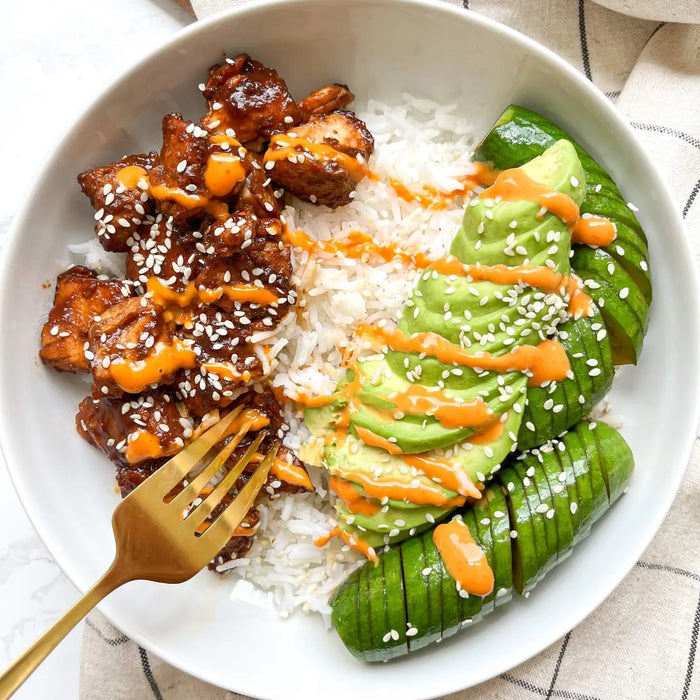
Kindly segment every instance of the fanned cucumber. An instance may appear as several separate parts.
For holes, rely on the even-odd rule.
[[[619,433],[605,424],[579,423],[575,428],[547,447],[513,460],[497,474],[497,483],[490,485],[476,504],[463,510],[462,517],[474,539],[484,550],[494,572],[494,590],[487,597],[460,594],[456,583],[446,569],[432,538],[431,529],[381,554],[376,568],[370,561],[349,577],[331,599],[333,625],[351,653],[364,661],[383,661],[401,656],[454,634],[465,626],[470,626],[510,597],[512,583],[517,593],[529,592],[553,565],[565,558],[574,543],[579,541],[624,490],[633,469],[632,453]],[[546,519],[536,531],[533,526],[536,518],[531,509],[537,503],[554,511],[549,517],[543,512],[535,514]]]

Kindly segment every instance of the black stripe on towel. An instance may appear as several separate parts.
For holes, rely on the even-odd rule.
[[[630,122],[630,125],[637,130],[667,134],[683,141],[696,148],[700,148],[700,140],[692,135],[676,129],[662,125],[636,122]]]
[[[700,191],[700,180],[698,180],[695,185],[685,205],[683,210],[682,215],[685,218],[687,215],[697,196]]]
[[[681,700],[688,700],[693,673],[696,652],[697,650],[698,636],[700,629],[700,599],[696,609],[693,627],[692,629],[686,676]]]
[[[164,700],[156,681],[153,675],[147,651],[143,647],[139,646],[138,648],[143,672],[150,686],[156,700]]]
[[[545,700],[549,700],[552,696],[563,658],[570,639],[571,632],[568,632],[565,636],[557,659],[554,671],[547,695]]]
[[[660,570],[665,571],[690,578],[697,581],[700,581],[700,575],[689,571],[668,565],[658,564],[643,561],[639,560],[636,565],[637,567],[652,570]]]
[[[515,677],[509,673],[504,673],[499,678],[526,690],[535,695],[545,697],[549,694],[549,690],[533,684],[519,678]],[[553,690],[550,697],[555,698],[563,698],[566,700],[603,700],[595,696],[587,695],[565,690]]]
[[[113,647],[120,646],[130,641],[126,635],[122,635],[118,637],[114,638],[110,638],[106,637],[98,627],[88,618],[84,621],[88,627],[97,634],[98,637],[108,645]]]
[[[592,80],[586,30],[584,0],[579,0],[578,7],[578,23],[582,58],[584,73],[589,80]]]

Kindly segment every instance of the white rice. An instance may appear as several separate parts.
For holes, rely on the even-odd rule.
[[[315,240],[343,237],[352,231],[363,231],[379,244],[395,244],[408,252],[421,252],[433,258],[444,256],[461,223],[463,203],[458,200],[445,209],[429,210],[401,199],[387,181],[393,176],[413,192],[426,185],[448,192],[459,188],[470,167],[471,131],[467,122],[455,114],[456,105],[443,106],[404,93],[400,105],[389,105],[370,100],[367,111],[359,114],[375,137],[375,152],[368,166],[381,180],[362,180],[351,203],[334,211],[298,201],[285,209],[284,218],[289,229],[301,229]],[[352,333],[357,322],[375,323],[383,319],[397,319],[420,273],[397,262],[358,261],[322,253],[317,255],[293,250],[294,282],[299,294],[299,313],[292,313],[272,331],[255,335],[258,353],[266,364],[269,359],[273,386],[284,388],[289,397],[301,392],[313,395],[332,393],[344,372],[344,361],[359,351]],[[229,571],[234,581],[232,599],[273,606],[285,617],[297,610],[329,614],[328,597],[364,558],[337,538],[321,549],[312,540],[329,532],[336,524],[332,505],[319,470],[310,469],[316,493],[282,496],[261,506],[261,525],[247,557],[224,564],[218,570]],[[102,274],[123,275],[125,256],[107,253],[94,237],[87,243],[71,246],[71,252],[84,257],[85,264]],[[292,449],[298,449],[311,438],[299,412],[286,403],[284,420],[291,428],[284,442]],[[250,584],[266,595],[256,594]],[[266,355],[261,346],[270,348]]]
[[[463,205],[459,200],[443,210],[429,210],[401,199],[387,181],[392,176],[414,192],[426,184],[443,192],[458,189],[470,168],[471,132],[466,121],[453,114],[457,106],[445,106],[403,94],[403,103],[395,107],[370,100],[367,112],[359,114],[374,135],[376,150],[369,164],[381,181],[362,180],[351,203],[334,211],[298,201],[283,213],[290,230],[300,229],[316,240],[347,236],[351,231],[363,231],[380,245],[395,244],[402,249],[436,258],[445,255],[462,219]],[[420,273],[398,262],[380,263],[375,259],[365,262],[322,253],[311,254],[294,249],[294,283],[299,293],[301,311],[262,341],[272,347],[273,366],[272,385],[284,387],[286,394],[331,394],[344,372],[344,361],[359,350],[352,333],[357,322],[375,323],[383,319],[397,320]],[[220,568],[232,570],[232,576],[269,593],[265,600],[286,617],[296,609],[329,614],[328,599],[332,592],[364,559],[336,538],[323,548],[314,547],[313,539],[330,531],[336,524],[330,497],[317,488],[316,493],[282,497],[263,507],[266,516],[244,565],[231,562]],[[292,427],[284,442],[295,450],[311,438],[299,414],[287,403],[284,420]],[[232,599],[250,602],[250,587],[235,583]],[[313,481],[318,484],[319,475],[312,469]]]

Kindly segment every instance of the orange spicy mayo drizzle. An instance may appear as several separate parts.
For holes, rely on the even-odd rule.
[[[215,362],[203,362],[200,367],[208,373],[215,374],[221,378],[243,383],[250,381],[252,375],[250,371],[246,370],[240,372],[235,365],[231,363]]]
[[[497,418],[482,399],[459,400],[446,395],[439,389],[429,389],[421,385],[413,384],[404,391],[389,395],[387,398],[400,412],[411,415],[427,414],[436,418],[443,427],[450,428],[470,427],[483,428]]]
[[[387,261],[398,260],[417,269],[425,269],[429,267],[441,274],[468,277],[475,281],[488,281],[497,284],[525,284],[529,286],[543,289],[546,293],[554,293],[565,287],[570,297],[569,311],[572,315],[585,310],[590,306],[590,299],[584,296],[577,281],[559,273],[546,266],[532,266],[524,265],[511,267],[499,264],[491,266],[466,265],[453,255],[433,260],[421,252],[410,253],[399,248],[394,244],[380,245],[373,242],[370,235],[359,231],[352,231],[343,239],[315,240],[301,230],[287,230],[283,235],[283,240],[293,246],[312,253],[321,252],[340,255],[347,258],[359,259],[367,255],[373,255]]]
[[[576,221],[571,230],[573,242],[593,246],[597,246],[602,247],[610,245],[616,236],[616,229],[614,223],[605,218],[596,216],[583,216]]]
[[[483,550],[475,542],[468,527],[459,519],[455,519],[450,522],[438,525],[433,532],[433,541],[449,574],[460,586],[465,592],[483,597],[488,595],[493,589],[495,581],[493,572]]]
[[[367,445],[377,447],[383,449],[391,454],[401,454],[402,452],[398,445],[373,432],[366,428],[355,426],[355,429],[360,440]]]
[[[348,545],[352,548],[360,552],[376,565],[378,562],[378,558],[374,548],[370,546],[365,542],[353,534],[346,533],[337,526],[326,535],[319,537],[314,540],[314,545],[318,547],[324,546],[334,537],[338,536]]]
[[[179,340],[175,340],[171,345],[159,341],[148,356],[142,360],[134,361],[129,361],[119,358],[113,360],[109,367],[110,374],[114,382],[127,393],[139,393],[151,385],[159,383],[162,377],[173,373],[182,368],[187,369],[194,367],[197,362],[197,356],[193,350]]]
[[[437,506],[447,509],[462,505],[466,502],[463,496],[451,498],[440,488],[436,485],[417,482],[408,484],[400,481],[394,481],[385,477],[378,479],[367,473],[351,470],[346,470],[340,467],[334,467],[335,476],[356,483],[361,486],[368,497],[380,500],[386,498],[399,501],[406,501],[418,505],[430,505]]]
[[[144,430],[137,430],[128,437],[125,456],[129,464],[135,464],[147,459],[158,458],[162,456],[164,452],[159,439],[157,436]]]
[[[408,465],[419,470],[428,478],[438,482],[447,489],[454,491],[463,496],[477,499],[481,497],[481,493],[464,470],[445,459],[421,454],[402,455],[401,459]]]
[[[269,305],[277,302],[279,298],[267,289],[248,284],[230,285],[223,285],[214,289],[199,288],[191,281],[183,292],[178,292],[168,287],[158,277],[150,277],[147,282],[147,290],[151,295],[154,302],[163,305],[174,305],[185,308],[195,303],[209,304],[218,300],[224,296],[233,301],[254,303],[262,305]]]
[[[490,185],[494,181],[496,174],[490,167],[483,163],[474,162],[469,172],[459,178],[464,183],[461,187],[445,192],[429,185],[422,185],[422,191],[418,192],[410,190],[404,183],[393,177],[389,177],[389,183],[396,193],[398,197],[408,202],[415,202],[427,209],[445,209],[456,196],[464,196],[474,190],[477,186]],[[373,172],[371,178],[375,180],[381,179]]]
[[[488,445],[495,441],[502,435],[504,428],[504,424],[499,419],[492,423],[492,424],[468,437],[465,441],[479,445]]]
[[[139,181],[144,180],[148,183],[148,175],[146,169],[139,166],[134,165],[121,168],[116,175],[117,181],[128,190],[135,189],[138,185]]]
[[[228,430],[228,434],[233,434],[240,430],[246,423],[251,422],[248,430],[253,431],[258,431],[269,425],[269,418],[263,413],[253,408],[247,408],[236,417],[233,420]]]
[[[282,396],[290,399],[307,407],[321,407],[332,404],[338,399],[344,396],[343,392],[335,392],[334,394],[313,396],[304,392],[298,392],[293,396],[287,396],[283,389]]]
[[[558,217],[566,224],[570,226],[575,224],[579,217],[579,208],[572,198],[565,194],[550,189],[546,186],[531,179],[521,168],[505,170],[498,174],[493,184],[479,194],[479,198],[494,198],[499,197],[503,200],[511,201],[516,200],[529,200],[535,202]]]
[[[204,173],[204,183],[208,191],[215,197],[222,197],[228,195],[237,183],[245,179],[246,173],[239,157],[231,152],[223,151],[210,155],[207,161]]]
[[[367,166],[351,156],[338,150],[330,144],[313,142],[306,139],[285,134],[274,134],[270,140],[270,146],[266,151],[263,159],[264,163],[273,162],[299,156],[303,156],[305,152],[311,154],[320,160],[335,161],[345,169],[359,179],[367,174]]]
[[[495,356],[488,353],[472,353],[448,341],[435,333],[418,333],[409,337],[397,328],[392,330],[360,323],[357,328],[358,333],[369,337],[398,351],[412,353],[425,353],[444,363],[451,363],[503,373],[512,371],[531,372],[529,383],[531,386],[544,384],[548,381],[562,380],[570,369],[569,362],[561,343],[547,339],[536,346],[522,345],[501,356]]]
[[[276,457],[270,469],[270,473],[281,481],[293,485],[303,487],[310,491],[315,490],[306,471],[303,467],[294,464],[278,457]],[[262,461],[266,455],[256,452],[251,459],[251,463],[258,463]]]
[[[359,259],[366,255],[374,255],[386,261],[397,259],[418,269],[422,269],[431,265],[432,261],[421,252],[411,253],[402,250],[392,244],[380,245],[373,242],[369,234],[359,231],[350,231],[345,238],[335,238],[319,241],[313,239],[301,230],[292,231],[288,229],[283,235],[284,241],[297,248],[311,252],[324,252],[339,255],[352,259]]]
[[[332,475],[329,482],[331,488],[343,502],[350,512],[370,516],[374,515],[380,510],[381,506],[378,502],[370,500],[359,493],[351,483]]]

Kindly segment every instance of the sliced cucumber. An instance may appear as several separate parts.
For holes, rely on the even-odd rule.
[[[572,259],[572,264],[583,281],[589,294],[600,308],[611,342],[614,364],[636,364],[642,345],[648,322],[648,306],[639,288],[616,260],[604,250],[598,250],[582,247],[577,250]]]
[[[523,463],[527,465],[527,473],[534,484],[540,500],[547,538],[550,545],[550,553],[553,547],[554,555],[550,554],[550,558],[548,562],[548,570],[558,562],[560,549],[557,523],[555,519],[556,513],[553,504],[552,496],[546,476],[542,468],[542,463],[548,459],[547,453],[536,447]]]
[[[538,569],[537,580],[540,580],[556,560],[557,551],[556,532],[552,533],[546,520],[539,494],[534,478],[528,475],[529,466],[522,461],[518,460],[513,463],[513,468],[518,476],[520,483],[527,500],[530,511],[531,519],[535,537],[535,545],[538,561]]]
[[[407,640],[409,651],[416,651],[441,637],[441,606],[439,600],[434,602],[429,594],[431,589],[424,584],[424,572],[426,568],[422,537],[412,537],[405,542],[401,555],[401,560],[405,590],[407,623],[419,630],[415,635],[409,634]]]
[[[497,479],[502,486],[507,504],[512,531],[510,535],[515,534],[512,551],[513,563],[513,585],[518,594],[522,594],[531,590],[537,584],[539,568],[538,554],[535,544],[535,533],[527,498],[517,473],[510,467],[505,467],[498,474]]]
[[[572,550],[574,533],[566,483],[559,478],[561,474],[566,474],[561,469],[561,465],[557,456],[558,448],[552,444],[552,455],[548,453],[539,466],[539,468],[547,482],[551,496],[558,538],[558,562],[562,561],[568,557]]]
[[[494,546],[491,529],[491,515],[487,497],[486,499],[483,493],[481,498],[475,502],[471,511],[473,513],[476,529],[476,533],[472,532],[475,540],[485,552],[489,565],[495,575],[495,569]],[[488,596],[484,597],[482,602],[484,613],[487,614],[495,609],[495,596],[496,588],[494,584],[494,589]]]
[[[381,632],[381,641],[383,647],[380,660],[406,654],[408,650],[406,631],[407,631],[407,619],[405,601],[405,587],[402,575],[401,548],[393,548],[381,555],[384,560],[383,591],[381,586],[371,589],[370,595],[376,595],[384,598],[386,607],[386,627]],[[370,563],[370,567],[374,567],[374,564]],[[374,573],[370,569],[370,576]]]
[[[580,498],[578,490],[571,457],[563,440],[555,441],[556,448],[554,452],[559,464],[560,469],[560,473],[557,477],[559,481],[565,484],[567,496],[567,505],[570,514],[573,531],[573,539],[572,544],[574,545],[584,537],[588,533],[583,531],[581,510],[579,506]]]
[[[513,581],[513,570],[511,540],[511,525],[508,510],[507,502],[499,485],[491,485],[485,491],[483,496],[488,501],[490,513],[490,523],[494,552],[495,607],[502,605],[512,599]]]
[[[614,440],[615,431],[612,427],[604,423],[599,423],[592,432],[597,444],[603,476],[606,483],[610,506],[614,503],[626,489],[634,467],[634,461],[631,449],[624,440]]]
[[[592,495],[592,523],[596,522],[603,513],[607,510],[609,503],[607,489],[603,475],[598,452],[598,447],[593,432],[589,427],[589,423],[583,422],[576,425],[574,430],[580,439],[585,451],[587,467],[591,483]]]

